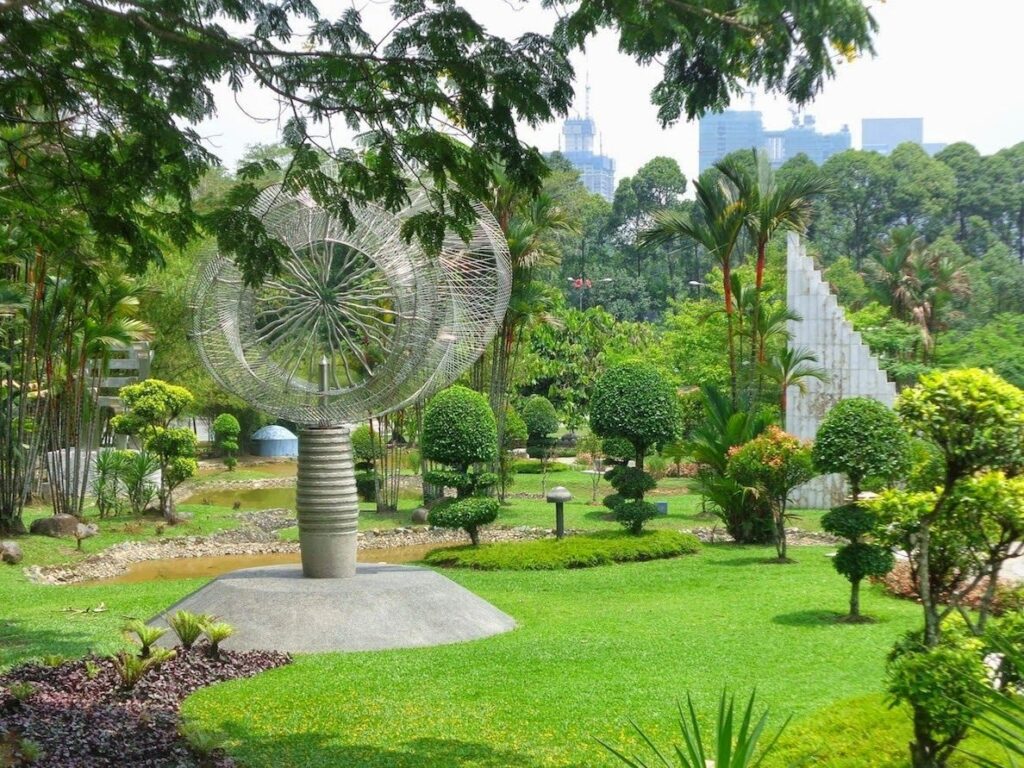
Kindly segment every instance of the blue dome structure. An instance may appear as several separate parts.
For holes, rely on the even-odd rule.
[[[298,439],[296,435],[284,427],[277,425],[269,425],[261,428],[252,434],[250,441],[255,455],[267,457],[294,457],[298,455]]]

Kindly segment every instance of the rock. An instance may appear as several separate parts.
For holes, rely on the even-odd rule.
[[[23,554],[19,545],[15,541],[6,540],[0,542],[0,560],[5,563],[13,565],[21,562],[23,558]]]
[[[419,507],[413,511],[411,518],[413,523],[426,524],[429,512],[426,507]]]
[[[54,537],[75,537],[79,523],[77,518],[71,515],[63,514],[59,514],[37,519],[30,525],[30,534]]]
[[[99,533],[99,527],[95,524],[86,524],[78,523],[76,529],[75,538],[80,540],[92,537]]]

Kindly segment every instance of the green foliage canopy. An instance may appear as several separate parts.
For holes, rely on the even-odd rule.
[[[479,393],[460,386],[454,386],[440,392],[431,399],[424,412],[422,444],[423,456],[428,459],[450,465],[464,472],[472,464],[494,460],[497,450],[497,429],[495,419],[486,398]]]
[[[625,363],[608,369],[595,385],[591,406],[591,428],[595,433],[604,437],[618,437],[628,440],[635,450],[637,465],[642,468],[644,452],[655,444],[671,441],[675,436],[680,422],[678,398],[672,386],[655,366],[643,363]]]
[[[873,475],[892,481],[907,471],[909,459],[909,437],[903,428],[896,413],[878,401],[868,398],[849,398],[840,401],[831,409],[819,427],[813,448],[813,457],[816,467],[823,472],[839,472],[845,474],[850,482],[855,499],[865,478]]]

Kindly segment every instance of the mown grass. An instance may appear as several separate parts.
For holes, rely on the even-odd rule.
[[[565,523],[568,528],[578,530],[622,530],[609,511],[601,505],[601,499],[612,490],[604,480],[600,480],[595,498],[591,476],[576,469],[543,476],[534,474],[517,474],[496,522],[498,526],[554,527],[554,506],[545,501],[544,492],[557,485],[565,487],[573,494],[573,499],[565,505]],[[668,502],[668,515],[657,517],[646,527],[672,529],[702,527],[723,527],[718,519],[703,509],[700,497],[690,490],[690,480],[664,477],[649,499]],[[197,504],[207,501],[215,505],[230,507],[237,502],[243,511],[279,507],[294,509],[295,487],[256,489],[205,489],[201,483],[195,486],[195,493],[187,500]],[[373,503],[361,503],[360,528],[364,530],[393,528],[412,524],[411,513],[423,503],[420,495],[408,489],[400,496],[398,513],[379,515]],[[821,510],[802,510],[792,520],[792,525],[808,531],[820,531]],[[242,469],[230,474],[225,471],[207,476],[208,483],[218,479],[241,479]],[[297,538],[297,532],[291,530],[283,535],[287,539]]]
[[[795,565],[765,565],[771,549],[710,545],[695,557],[590,569],[543,572],[450,571],[446,574],[516,618],[520,626],[514,632],[471,643],[414,650],[299,657],[294,665],[262,676],[201,691],[186,702],[185,713],[202,727],[229,737],[232,754],[248,766],[344,765],[353,768],[447,766],[475,768],[615,765],[593,738],[635,746],[626,717],[636,718],[662,744],[675,738],[674,702],[690,690],[709,724],[722,686],[744,693],[755,686],[777,722],[788,713],[803,719],[836,702],[881,691],[884,657],[898,636],[919,622],[919,607],[884,596],[875,586],[867,590],[864,609],[879,620],[871,625],[845,625],[833,620],[845,610],[846,584],[833,571],[824,548],[797,548]]]
[[[616,563],[636,562],[676,557],[698,552],[701,544],[693,535],[674,531],[658,530],[644,532],[640,535],[609,531],[568,537],[562,540],[548,539],[520,542],[501,542],[476,546],[449,547],[432,551],[425,558],[425,562],[433,566],[477,569],[482,570],[551,570],[594,567]]]

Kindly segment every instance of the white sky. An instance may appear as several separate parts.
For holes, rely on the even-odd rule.
[[[855,147],[860,147],[860,119],[866,117],[923,117],[925,142],[971,141],[984,155],[1024,140],[1024,88],[1020,87],[1021,31],[1024,26],[1024,1],[1015,0],[890,0],[871,4],[880,28],[875,41],[876,56],[840,66],[837,76],[805,111],[816,116],[819,130],[833,131],[848,123]],[[661,130],[648,94],[659,79],[658,67],[642,68],[617,51],[615,34],[607,32],[592,40],[585,54],[574,55],[579,112],[583,112],[583,83],[588,71],[591,85],[591,113],[602,136],[604,151],[617,160],[616,180],[628,175],[657,154],[676,158],[688,178],[696,176],[698,144],[696,122]],[[254,86],[242,93],[237,105],[228,87],[216,88],[218,117],[199,126],[211,149],[231,168],[248,144],[274,142],[279,132],[273,100]],[[462,0],[486,27],[511,37],[526,31],[549,31],[555,17],[540,8],[540,0]],[[770,130],[787,126],[790,119],[786,103],[760,94],[755,102]],[[525,129],[521,137],[545,151],[557,148],[561,124],[550,124],[537,131]],[[356,0],[369,23],[390,4],[379,0]],[[319,5],[329,16],[348,4],[342,0],[319,0]],[[732,106],[749,109],[749,99],[741,98]]]

